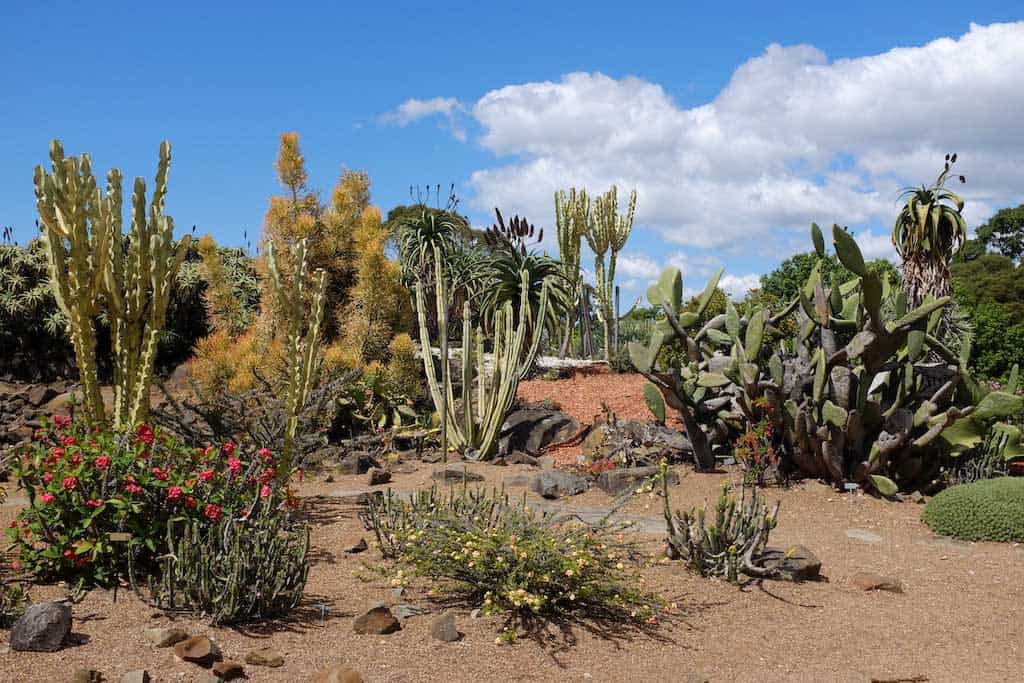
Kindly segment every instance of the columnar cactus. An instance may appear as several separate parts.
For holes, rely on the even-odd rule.
[[[590,200],[585,190],[571,189],[567,192],[563,190],[555,193],[555,212],[560,261],[563,274],[567,282],[571,300],[573,304],[567,312],[559,354],[563,358],[567,355],[572,341],[572,335],[576,319],[580,314],[579,300],[583,293],[583,285],[580,270],[581,240],[587,231],[590,219]]]
[[[613,336],[613,324],[616,313],[614,303],[614,283],[618,253],[623,249],[632,229],[636,203],[636,190],[630,193],[627,211],[624,215],[618,213],[617,188],[613,185],[609,191],[594,201],[590,224],[585,234],[588,244],[595,255],[595,272],[596,286],[595,290],[598,300],[597,312],[604,330],[605,340],[604,359],[609,362],[614,355],[616,340]],[[608,254],[607,263],[604,257]]]
[[[456,404],[448,355],[442,345],[440,379],[433,363],[424,283],[418,278],[414,288],[424,368],[432,401],[445,429],[448,442],[470,459],[488,459],[493,455],[502,424],[515,399],[518,384],[535,363],[542,334],[534,334],[527,344],[527,332],[546,317],[551,283],[545,279],[537,311],[533,312],[529,303],[529,274],[524,270],[521,275],[521,285],[518,316],[509,300],[493,315],[492,361],[489,373],[484,360],[484,332],[479,326],[474,335],[469,301],[463,304],[462,363],[460,407]],[[448,285],[439,246],[434,245],[435,291],[435,308],[439,330],[447,330],[447,312],[449,308]],[[476,383],[475,409],[473,392],[474,366]]]
[[[132,230],[126,238],[122,233],[122,178],[119,169],[109,170],[105,195],[99,191],[88,154],[66,159],[60,141],[53,141],[50,150],[52,173],[37,166],[34,179],[37,206],[43,227],[54,294],[60,308],[67,316],[84,395],[83,408],[88,419],[103,422],[105,415],[97,371],[94,321],[101,311],[99,302],[106,298],[115,355],[114,400],[114,421],[118,427],[145,419],[149,409],[149,391],[158,340],[176,272],[188,248],[189,237],[173,244],[173,220],[163,214],[171,147],[166,141],[161,144],[156,188],[146,217],[144,180],[137,177],[134,188]]]
[[[172,218],[163,214],[170,160],[170,145],[166,141],[161,144],[156,183],[147,218],[144,179],[136,177],[132,199],[132,220],[130,234],[123,235],[120,228],[120,187],[116,193],[116,207],[107,242],[109,254],[105,276],[105,285],[115,361],[113,418],[116,426],[130,426],[147,419],[149,410],[149,393],[160,334],[163,327],[173,284],[179,268],[187,253],[190,237],[186,236],[175,244]]]
[[[319,369],[319,343],[325,300],[326,274],[322,269],[316,270],[312,294],[312,310],[307,310],[307,300],[310,294],[307,281],[308,273],[307,244],[304,238],[291,247],[292,266],[289,270],[291,277],[286,281],[282,278],[276,249],[273,241],[268,241],[266,248],[266,259],[272,290],[279,301],[279,309],[285,312],[287,327],[286,360],[287,394],[287,412],[288,420],[285,432],[285,461],[290,463],[293,453],[299,415],[307,403]],[[282,467],[282,472],[287,471],[288,467]]]

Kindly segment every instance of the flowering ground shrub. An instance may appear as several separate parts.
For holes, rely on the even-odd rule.
[[[622,528],[606,523],[591,525],[534,511],[523,503],[514,503],[503,493],[454,487],[446,496],[434,489],[415,493],[405,500],[392,495],[372,503],[362,520],[375,533],[385,558],[395,561],[393,584],[400,585],[417,576],[440,582],[442,589],[458,594],[490,613],[508,613],[513,619],[575,611],[639,620],[653,620],[657,599],[642,589],[643,580],[632,566],[633,548],[622,538]]]
[[[775,447],[773,422],[770,403],[763,401],[756,401],[755,406],[763,411],[764,415],[755,423],[748,423],[746,430],[735,440],[733,453],[744,474],[744,484],[763,487],[768,485],[782,483],[779,470],[780,459]]]
[[[272,507],[293,503],[286,488],[286,476],[278,476],[272,451],[265,449],[246,455],[231,441],[220,447],[193,448],[186,446],[142,423],[134,430],[118,432],[57,416],[32,441],[16,452],[11,464],[12,473],[29,496],[29,505],[6,530],[19,556],[14,565],[45,579],[67,579],[87,583],[108,584],[125,574],[130,562],[143,569],[152,566],[155,557],[165,551],[167,523],[172,517],[212,524],[226,516],[245,516],[259,507]]]

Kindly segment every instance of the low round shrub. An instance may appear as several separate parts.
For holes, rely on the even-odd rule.
[[[938,494],[925,507],[922,519],[934,532],[966,540],[987,540],[1009,542],[1024,542],[1024,478],[1000,477],[951,487]]]
[[[273,453],[265,448],[247,455],[234,443],[202,448],[189,447],[143,423],[133,430],[117,431],[57,416],[11,459],[11,470],[30,502],[6,531],[18,556],[13,565],[46,580],[61,579],[105,586],[125,576],[130,564],[142,571],[155,566],[155,558],[165,552],[167,523],[172,518],[211,524],[224,517],[241,516],[294,502],[286,486],[286,477],[276,473]]]
[[[588,524],[535,511],[524,503],[511,502],[506,494],[463,488],[444,495],[435,488],[402,499],[392,495],[372,504],[363,517],[367,527],[374,531],[385,558],[395,560],[392,583],[400,585],[417,576],[434,581],[440,591],[459,595],[489,614],[504,613],[515,619],[572,612],[640,620],[653,619],[658,600],[643,588],[643,582],[630,558],[636,551],[621,536],[622,529],[609,523]]]

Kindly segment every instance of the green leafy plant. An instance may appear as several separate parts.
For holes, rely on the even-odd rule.
[[[249,622],[283,615],[297,606],[303,596],[310,565],[308,554],[310,534],[308,527],[292,528],[288,523],[286,514],[278,509],[266,509],[238,519],[224,518],[209,525],[192,520],[171,520],[167,522],[165,543],[168,551],[160,561],[161,576],[158,583],[150,587],[155,605],[165,610],[194,612],[208,616],[214,625]]]
[[[23,614],[28,602],[28,592],[25,586],[29,580],[24,578],[14,577],[0,577],[0,628],[8,628]]]
[[[1002,477],[950,487],[941,492],[928,502],[921,518],[934,532],[966,540],[984,540],[1010,542],[1024,542],[1024,478],[1012,477]]]
[[[658,599],[643,590],[641,577],[629,567],[636,551],[621,536],[622,528],[605,520],[593,525],[531,509],[524,501],[514,502],[505,493],[461,486],[442,494],[435,488],[419,491],[404,499],[393,494],[372,503],[362,516],[367,528],[373,531],[385,558],[393,562],[393,583],[400,585],[420,576],[438,584],[441,590],[460,596],[489,613],[507,613],[514,619],[567,612],[596,613],[637,620],[653,618]]]
[[[764,410],[762,416],[756,423],[748,423],[745,431],[735,441],[733,454],[743,471],[745,485],[760,487],[781,483],[781,458],[778,453],[778,441],[775,430],[776,420],[770,413],[771,403],[763,402],[758,406]]]
[[[167,550],[164,544],[167,520],[179,517],[207,523],[293,502],[276,470],[275,456],[267,448],[244,456],[232,441],[220,447],[189,448],[143,423],[133,430],[104,429],[58,416],[33,442],[16,451],[11,470],[30,500],[7,532],[22,568],[44,579],[65,579],[90,584],[108,585],[129,574],[130,564],[142,570],[152,567],[155,558]]]

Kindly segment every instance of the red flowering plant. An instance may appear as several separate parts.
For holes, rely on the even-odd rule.
[[[235,443],[199,448],[189,447],[143,423],[132,430],[118,431],[56,416],[12,457],[11,471],[29,497],[29,504],[7,530],[21,567],[45,579],[66,579],[106,585],[125,575],[130,563],[142,571],[155,567],[154,559],[165,551],[168,521],[176,519],[213,523],[225,517],[243,517],[294,504],[285,477],[278,477],[273,453],[264,448],[248,457]]]
[[[760,418],[757,422],[749,423],[745,431],[735,440],[733,454],[743,471],[745,484],[760,487],[784,483],[780,469],[781,460],[775,442],[776,431],[774,427],[775,417],[772,406],[769,402],[760,399],[754,402],[754,406],[760,413]]]

